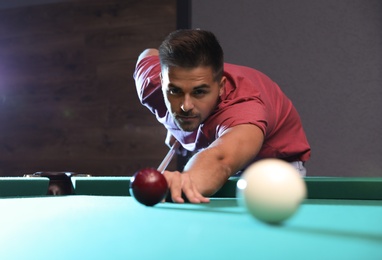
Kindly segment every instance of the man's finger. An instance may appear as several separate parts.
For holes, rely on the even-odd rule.
[[[171,191],[171,197],[173,201],[173,202],[180,203],[184,203],[184,200],[181,195],[182,195],[182,185],[181,174],[178,172],[173,172],[171,179],[171,183],[169,183],[170,193]]]

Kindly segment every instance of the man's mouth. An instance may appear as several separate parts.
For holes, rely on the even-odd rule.
[[[186,115],[188,116],[182,115],[177,115],[176,117],[178,121],[185,122],[187,122],[195,120],[198,118],[196,115]]]
[[[179,119],[185,120],[189,120],[197,118],[196,116],[178,116]]]

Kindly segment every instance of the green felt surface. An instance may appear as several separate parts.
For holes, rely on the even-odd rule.
[[[328,177],[308,177],[303,179],[305,180],[307,187],[309,199],[367,199],[382,200],[382,178],[350,178]],[[73,185],[75,189],[75,193],[79,195],[102,195],[129,196],[129,191],[130,177],[72,177]],[[237,176],[229,179],[226,183],[214,196],[215,197],[233,198],[236,197],[236,184],[239,178]]]
[[[47,194],[49,183],[49,179],[44,177],[0,177],[0,197],[19,197],[38,196],[42,196]]]
[[[382,202],[377,200],[307,200],[295,215],[282,226],[273,226],[265,224],[251,217],[244,208],[238,207],[236,199],[213,198],[210,204],[179,204],[167,203],[159,204],[154,207],[146,207],[139,204],[131,197],[125,196],[76,196],[0,199],[1,216],[0,221],[3,225],[0,234],[0,259],[171,259],[348,259],[382,259]]]
[[[308,198],[325,199],[369,199],[382,200],[382,178],[356,178],[322,177],[309,177],[305,179],[307,185],[308,193]]]
[[[72,177],[72,181],[75,192],[75,194],[80,195],[94,195],[115,196],[130,196],[129,188],[130,182],[131,177]]]

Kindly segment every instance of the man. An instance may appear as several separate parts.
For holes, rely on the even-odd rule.
[[[172,33],[164,40],[159,49],[148,49],[142,52],[138,59],[134,76],[138,95],[142,104],[149,108],[156,116],[157,120],[165,126],[168,131],[166,142],[170,146],[176,138],[184,149],[195,153],[185,166],[183,172],[164,171],[164,175],[169,185],[172,201],[179,203],[185,202],[183,195],[192,203],[207,203],[210,196],[220,189],[227,179],[253,162],[265,158],[279,158],[292,163],[304,174],[304,162],[310,158],[310,149],[298,114],[291,102],[274,82],[262,73],[250,68],[223,63],[223,51],[215,36],[211,32],[200,30],[179,30]]]

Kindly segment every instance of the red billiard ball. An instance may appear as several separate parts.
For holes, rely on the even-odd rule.
[[[136,172],[131,179],[130,184],[130,194],[139,202],[147,206],[153,206],[158,203],[162,201],[166,197],[168,190],[168,185],[166,180],[164,176],[157,170],[153,168],[145,168]]]

